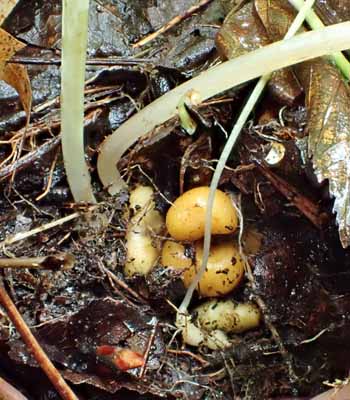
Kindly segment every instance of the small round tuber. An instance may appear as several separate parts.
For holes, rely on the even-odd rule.
[[[239,333],[258,327],[260,322],[261,316],[259,308],[253,303],[237,303],[231,300],[210,300],[197,307],[195,311],[197,315],[197,324],[202,329],[209,332],[216,330],[220,330],[229,333]]]
[[[154,266],[160,254],[160,250],[158,245],[154,243],[153,235],[158,234],[162,231],[164,224],[164,220],[161,214],[155,208],[155,204],[153,198],[154,193],[152,187],[143,186],[139,186],[130,193],[130,209],[134,214],[129,223],[126,236],[127,258],[124,268],[124,272],[128,277],[137,274],[146,275]]]
[[[205,186],[192,189],[186,192],[179,197],[170,208],[166,217],[166,225],[170,235],[175,239],[181,241],[194,241],[200,239],[204,236],[206,207],[210,188]],[[238,220],[236,211],[228,195],[219,190],[216,190],[212,214],[212,234],[231,234],[237,228]]]
[[[198,291],[201,297],[215,297],[224,295],[232,291],[240,282],[244,274],[244,266],[238,250],[234,245],[231,240],[225,240],[212,245],[207,265],[206,270],[199,283]],[[184,270],[183,277],[184,284],[186,288],[190,285],[197,271],[201,266],[203,250],[203,243],[198,241],[195,245],[195,256],[193,261],[186,253],[185,248],[182,244],[170,241],[166,241],[163,245],[161,262],[165,266]]]

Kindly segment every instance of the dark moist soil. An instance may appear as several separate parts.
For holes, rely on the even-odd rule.
[[[214,39],[220,25],[233,2],[216,0],[147,47],[141,56],[131,45],[197,2],[188,0],[136,1],[108,0],[91,0],[88,58],[92,59],[113,56],[121,57],[124,61],[112,67],[88,66],[89,88],[96,90],[87,94],[86,149],[100,206],[92,212],[88,205],[74,204],[66,180],[59,139],[59,66],[51,64],[60,54],[61,1],[22,0],[2,27],[28,44],[19,56],[29,61],[28,70],[33,90],[33,111],[23,154],[29,156],[10,164],[1,164],[0,173],[3,188],[0,198],[0,241],[16,233],[27,231],[77,211],[81,212],[80,218],[2,248],[2,257],[39,257],[63,252],[75,256],[75,266],[69,270],[20,270],[2,269],[1,273],[7,290],[44,349],[81,399],[93,400],[180,398],[185,399],[249,399],[308,398],[324,390],[323,382],[345,377],[349,371],[350,347],[350,253],[341,247],[326,184],[318,185],[310,164],[304,162],[300,152],[307,120],[303,97],[283,111],[284,127],[280,123],[278,113],[282,106],[267,93],[257,109],[251,124],[244,130],[220,182],[220,187],[240,197],[245,225],[244,245],[253,273],[253,282],[246,280],[230,297],[236,300],[255,300],[262,309],[265,321],[259,329],[232,337],[233,346],[223,352],[184,347],[179,336],[175,337],[174,312],[168,301],[178,306],[185,292],[179,273],[158,266],[147,277],[125,278],[121,270],[125,260],[125,233],[128,221],[128,191],[111,198],[102,189],[96,173],[96,156],[101,141],[135,112],[135,105],[144,106],[218,60]],[[225,139],[224,130],[229,130],[250,89],[249,85],[221,96],[225,100],[191,111],[200,126],[194,137],[186,135],[175,119],[142,140],[119,162],[119,169],[126,171],[131,187],[138,183],[151,184],[158,188],[157,207],[164,215],[169,207],[167,200],[173,201],[182,189],[209,184],[212,171]],[[0,306],[0,375],[22,391],[30,399],[55,399],[59,397],[32,357]],[[0,81],[0,140],[9,140],[24,126],[25,118],[15,91]],[[101,356],[101,346],[109,346],[114,352],[127,347],[142,354],[150,348],[146,368],[120,371],[108,356]],[[282,138],[287,154],[278,167],[268,168],[262,161],[272,145],[265,137]],[[328,15],[322,0],[318,5],[325,19],[344,15],[345,11]],[[49,191],[42,199],[36,199],[46,189],[54,159],[56,163]],[[11,145],[2,144],[0,151],[2,161],[10,154]],[[311,203],[317,220],[312,222],[305,211]],[[15,169],[15,181],[10,179]]]

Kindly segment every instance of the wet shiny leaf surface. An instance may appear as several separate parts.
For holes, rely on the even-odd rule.
[[[349,201],[350,189],[350,97],[348,85],[344,81],[339,71],[331,64],[322,58],[304,64],[297,69],[299,78],[302,83],[306,93],[306,105],[309,111],[308,129],[309,133],[309,154],[312,158],[315,172],[320,182],[328,180],[330,193],[335,197],[334,210],[337,214],[337,221],[339,225],[340,238],[344,247],[350,246],[350,206]]]

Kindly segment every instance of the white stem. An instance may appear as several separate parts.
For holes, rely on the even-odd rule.
[[[97,165],[100,178],[104,186],[112,194],[117,193],[121,188],[125,187],[125,183],[121,178],[116,166],[123,153],[141,137],[158,125],[162,124],[176,115],[176,108],[182,96],[191,90],[198,92],[203,101],[233,87],[271,72],[300,62],[349,48],[350,22],[344,22],[316,31],[303,33],[285,41],[277,42],[232,60],[223,63],[202,73],[198,76],[188,81],[169,92],[147,106],[128,120],[102,143]]]
[[[84,144],[84,94],[85,68],[87,41],[89,6],[89,0],[63,0],[62,29],[62,55],[61,88],[61,118],[62,148],[65,168],[69,185],[75,201],[78,202],[84,202],[95,203],[95,199],[92,190],[89,171],[85,161]]]
[[[207,204],[204,241],[203,250],[202,263],[200,268],[188,289],[184,298],[179,308],[180,312],[185,312],[189,306],[193,293],[204,273],[207,265],[210,250],[212,223],[212,212],[216,190],[221,176],[227,161],[240,134],[249,117],[271,76],[271,74],[266,75],[261,77],[256,85],[233,128],[222,152],[212,178]],[[315,0],[307,0],[306,2],[297,15],[285,36],[283,40],[287,40],[297,33],[303,22],[307,13],[312,7]]]

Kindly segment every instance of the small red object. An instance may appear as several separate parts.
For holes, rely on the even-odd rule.
[[[133,351],[127,348],[123,348],[115,347],[107,345],[101,345],[96,350],[97,357],[98,356],[105,358],[121,371],[126,371],[130,369],[137,368],[143,366],[145,361],[143,357],[140,353]]]

